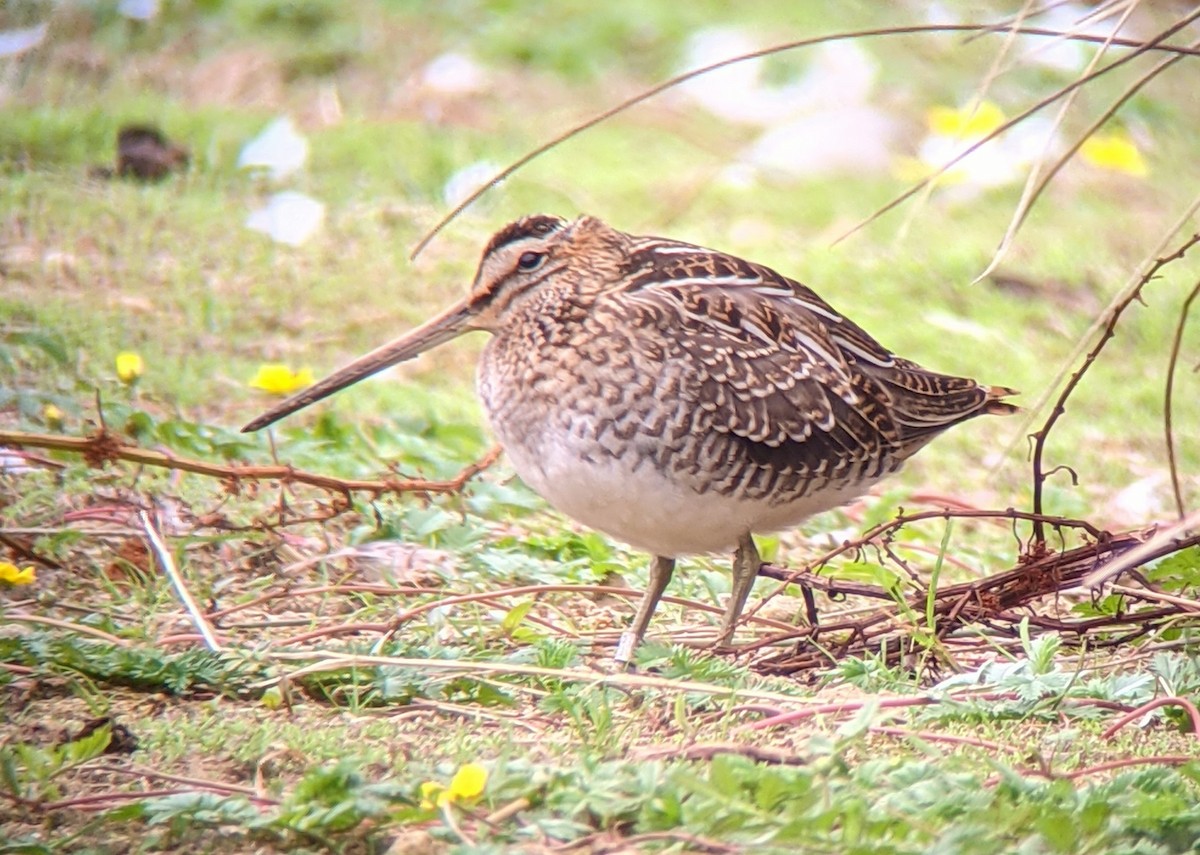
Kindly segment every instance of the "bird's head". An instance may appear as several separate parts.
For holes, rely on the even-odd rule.
[[[388,367],[413,358],[434,347],[475,329],[498,332],[536,295],[546,293],[547,286],[582,286],[591,281],[603,280],[606,267],[616,268],[621,234],[597,219],[585,216],[572,221],[549,215],[529,215],[509,224],[494,235],[483,252],[470,294],[417,328],[359,358],[328,377],[302,391],[246,425],[242,431],[255,431]]]

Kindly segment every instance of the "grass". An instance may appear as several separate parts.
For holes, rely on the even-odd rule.
[[[1020,639],[983,627],[949,640],[930,637],[904,662],[879,651],[790,678],[766,673],[766,651],[713,655],[714,603],[729,590],[725,558],[691,558],[669,588],[633,675],[610,673],[609,656],[645,578],[645,558],[550,511],[500,463],[453,495],[339,496],[297,486],[237,483],[117,463],[96,470],[69,455],[41,454],[29,471],[0,475],[0,560],[36,565],[37,584],[0,590],[0,819],[0,851],[557,851],[1104,852],[1187,852],[1200,834],[1191,713],[1177,700],[1113,730],[1123,711],[1198,695],[1200,677],[1186,613],[1134,639],[1101,632],[1083,645],[1025,623]],[[1069,166],[994,277],[968,285],[987,264],[1020,192],[1014,184],[957,204],[940,192],[834,245],[833,240],[907,186],[888,174],[730,184],[722,170],[755,135],[668,95],[569,141],[485,197],[413,262],[408,250],[443,211],[443,184],[470,162],[505,163],[569,125],[678,70],[687,37],[699,27],[735,23],[771,41],[886,22],[873,4],[694,3],[682,10],[564,3],[530,14],[508,3],[205,2],[136,25],[107,5],[14,4],[0,13],[0,29],[52,19],[47,45],[0,69],[0,411],[5,429],[85,435],[101,421],[142,445],[212,462],[283,463],[343,477],[373,478],[390,471],[449,479],[490,443],[470,385],[479,338],[465,338],[257,437],[236,430],[270,402],[247,383],[263,361],[327,371],[417,323],[468,287],[482,243],[505,220],[535,210],[594,213],[628,231],[667,234],[737,252],[796,275],[896,350],[928,365],[1019,388],[1028,407],[1051,385],[1089,326],[1195,195],[1195,108],[1186,74],[1164,78],[1133,101],[1123,120],[1149,130],[1151,174],[1144,179]],[[1199,266],[1191,256],[1151,283],[1074,396],[1050,441],[1048,461],[1077,471],[1050,479],[1047,510],[1123,529],[1171,517],[1161,409],[1169,344]],[[1023,435],[1046,418],[979,421],[943,437],[869,498],[761,542],[773,561],[794,566],[938,494],[978,507],[1028,507],[1030,480]],[[928,36],[863,44],[885,71],[878,96],[902,117],[901,145],[914,148],[926,106],[969,99],[998,45]],[[309,166],[285,184],[327,204],[326,227],[301,247],[276,246],[241,223],[278,185],[236,169],[239,147],[281,112],[294,116],[311,144]],[[962,582],[1013,567],[1021,551],[1008,521],[908,524],[889,546],[923,581]],[[126,122],[153,122],[192,151],[189,170],[152,186],[94,177]],[[1185,332],[1174,415],[1185,498],[1196,501],[1200,405],[1191,366],[1200,338]],[[470,53],[487,67],[489,86],[470,96],[431,93],[412,83],[423,64],[448,49]],[[183,581],[222,641],[221,653],[205,650],[138,518],[149,509]],[[1019,68],[999,77],[992,94],[1010,113],[1069,78]],[[1138,605],[1115,594],[1041,602],[1030,616],[1107,616]],[[1157,585],[1190,603],[1200,569],[1194,549],[1148,570]],[[423,806],[422,783],[445,785],[469,762],[487,769],[484,793]],[[909,578],[891,556],[870,549],[830,565],[844,579]],[[763,619],[792,623],[804,612],[798,588],[759,582]],[[148,368],[133,387],[114,377],[117,352],[138,351]],[[1121,87],[1107,78],[1083,91],[1080,116],[1099,110]],[[796,80],[813,61],[806,53],[774,60],[773,78]],[[820,601],[824,621],[862,614],[862,603]],[[738,639],[765,639],[771,628],[754,623]]]

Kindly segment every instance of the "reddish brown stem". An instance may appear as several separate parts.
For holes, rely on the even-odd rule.
[[[1101,739],[1110,739],[1124,726],[1154,710],[1164,706],[1177,706],[1183,708],[1190,720],[1192,734],[1200,737],[1200,710],[1188,699],[1177,696],[1171,696],[1156,699],[1133,710],[1124,715],[1106,729],[1101,735]]]
[[[373,480],[348,479],[297,469],[289,465],[224,465],[176,456],[123,443],[115,434],[103,429],[87,437],[73,437],[0,430],[0,446],[45,448],[82,455],[89,464],[96,466],[118,460],[219,478],[234,483],[242,481],[278,481],[284,483],[299,483],[346,495],[354,492],[381,493],[453,493],[461,490],[466,482],[493,464],[501,453],[500,446],[495,446],[479,460],[469,465],[453,478],[441,481],[404,478]]]

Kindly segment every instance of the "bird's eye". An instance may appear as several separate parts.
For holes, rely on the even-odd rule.
[[[532,251],[525,251],[519,258],[517,264],[517,269],[522,272],[530,272],[535,270],[543,264],[546,258],[546,254]]]

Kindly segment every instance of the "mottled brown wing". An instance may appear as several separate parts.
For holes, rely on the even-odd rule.
[[[672,242],[646,239],[631,252],[624,297],[657,313],[659,322],[676,328],[668,358],[680,372],[681,390],[708,414],[706,427],[745,439],[752,458],[773,466],[786,466],[825,476],[879,474],[910,455],[943,429],[987,410],[997,393],[967,379],[935,374],[895,356],[806,287],[769,269],[722,253]]]
[[[810,476],[870,472],[901,442],[898,430],[879,401],[877,386],[845,356],[829,329],[841,319],[812,293],[768,270],[730,256],[672,243],[631,254],[633,269],[624,298],[654,314],[668,344],[665,369],[678,374],[680,393],[690,399],[698,414],[695,426],[741,438],[751,459],[774,468],[789,468]],[[856,327],[848,326],[864,353],[886,362],[891,357]]]

